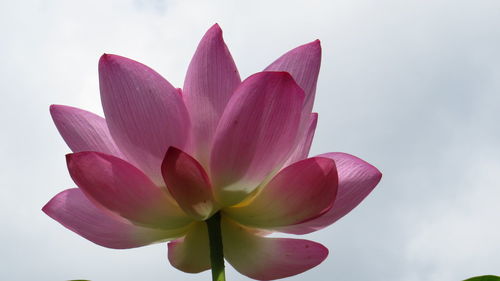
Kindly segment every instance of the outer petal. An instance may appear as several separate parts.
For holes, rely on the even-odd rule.
[[[63,191],[50,200],[42,209],[46,214],[67,228],[87,239],[99,245],[110,248],[121,249],[138,247],[157,242],[169,240],[180,236],[184,234],[187,229],[180,229],[168,231],[141,227],[137,226],[122,218],[98,207],[88,200],[86,196],[79,189],[76,188]]]
[[[183,89],[185,102],[192,120],[192,148],[195,156],[204,164],[208,164],[209,151],[211,147],[212,141],[217,125],[226,105],[234,91],[241,82],[236,66],[227,47],[222,38],[222,29],[216,24],[210,28],[202,39],[192,59],[187,72]]]
[[[176,148],[170,147],[167,152],[162,165],[162,173],[165,181],[170,192],[180,206],[186,213],[199,220],[204,220],[211,216],[215,210],[215,202],[213,198],[211,185],[208,177],[202,166],[191,156]]]
[[[113,55],[103,55],[99,62],[99,74],[102,105],[111,134],[119,147],[125,155],[135,163],[157,183],[162,183],[160,168],[163,157],[168,147],[173,146],[183,148],[187,140],[189,131],[189,117],[181,96],[173,86],[153,70],[144,65],[129,59]]]
[[[354,156],[344,153],[327,153],[318,156],[330,158],[334,160],[337,168],[339,179],[339,184],[337,197],[332,208],[325,214],[315,219],[299,224],[287,227],[280,228],[279,231],[296,234],[306,234],[323,228],[333,223],[348,213],[354,208],[373,190],[380,180],[382,176],[379,170],[370,164]]]
[[[313,139],[317,124],[318,117],[318,113],[312,113],[309,118],[306,129],[305,134],[302,135],[302,138],[299,139],[294,151],[289,158],[284,166],[287,166],[297,161],[304,159],[308,156]]]
[[[298,47],[289,51],[275,61],[264,70],[269,71],[285,71],[290,73],[298,84],[305,92],[304,112],[308,115],[311,111],[313,105],[317,82],[321,61],[321,47],[319,39],[312,42]]]
[[[96,151],[116,156],[124,159],[124,157],[116,145],[109,132],[105,119],[97,115],[87,111],[73,107],[61,105],[50,105],[50,112],[54,122],[59,132],[67,144],[73,152],[88,151]]]
[[[242,83],[229,102],[224,112],[217,129],[211,156],[211,174],[217,198],[224,204],[233,204],[239,202],[250,192],[267,176],[284,163],[294,146],[294,140],[296,136],[304,94],[288,73],[282,72],[262,72],[251,76]]]
[[[280,171],[255,197],[250,203],[235,207],[229,208],[225,211],[228,215],[238,222],[252,227],[268,229],[273,229],[274,227],[285,226],[301,222],[318,216],[330,209],[334,202],[337,191],[338,179],[334,161],[328,158],[316,157],[300,161],[293,164]]]
[[[173,229],[185,226],[191,222],[190,218],[169,198],[165,191],[156,186],[139,170],[127,162],[112,156],[95,152],[81,152],[67,155],[67,163],[70,174],[76,184],[82,189],[85,194],[104,207],[138,224],[168,229]]]
[[[207,270],[211,268],[210,257],[210,253],[208,235],[206,224],[203,222],[197,222],[191,227],[185,237],[171,242],[168,245],[168,258],[170,262],[175,268],[188,273],[198,273]]]
[[[322,245],[311,241],[299,239],[271,238],[266,238],[251,234],[248,230],[241,226],[235,224],[226,219],[222,223],[222,233],[224,250],[224,254],[229,263],[239,272],[251,278],[261,280],[272,280],[297,275],[314,267],[321,263],[328,255],[328,249]]]
[[[312,110],[321,60],[321,47],[319,39],[312,42],[298,47],[286,53],[266,68],[266,70],[281,71],[285,71],[290,73],[298,84],[305,92],[305,101],[302,111],[301,120],[299,128],[299,132],[295,141],[297,146],[301,146],[307,141],[310,124],[310,114]]]

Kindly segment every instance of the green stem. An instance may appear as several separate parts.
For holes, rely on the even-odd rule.
[[[225,281],[224,259],[222,239],[220,222],[221,218],[220,212],[218,212],[215,214],[206,221],[208,229],[209,240],[210,250],[211,268],[212,272],[212,281]]]

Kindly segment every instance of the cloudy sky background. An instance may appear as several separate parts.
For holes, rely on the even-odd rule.
[[[331,151],[349,152],[377,166],[385,175],[374,192],[353,212],[331,227],[305,237],[325,244],[331,251],[325,262],[311,271],[287,280],[453,281],[480,274],[500,274],[500,2],[496,0],[388,0],[274,1],[167,1],[155,0],[73,1],[0,1],[0,116],[2,123],[0,143],[0,196],[1,221],[0,280],[26,280],[49,281],[86,278],[94,281],[171,280],[210,280],[210,274],[188,275],[176,270],[167,263],[165,244],[129,250],[113,250],[99,247],[67,230],[41,212],[41,207],[55,194],[74,185],[66,171],[64,155],[70,151],[59,136],[49,116],[48,106],[53,103],[71,105],[102,113],[98,91],[97,62],[101,53],[115,53],[138,60],[154,68],[176,86],[182,85],[187,66],[201,36],[216,21],[224,29],[224,36],[243,77],[261,70],[286,50],[318,38],[322,41],[323,57],[315,108],[320,118],[311,155]],[[228,281],[248,280],[228,267]]]

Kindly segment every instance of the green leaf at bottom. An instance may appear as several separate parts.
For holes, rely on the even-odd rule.
[[[499,276],[489,275],[483,275],[485,276],[480,276],[474,277],[464,280],[465,281],[500,281],[500,277]]]

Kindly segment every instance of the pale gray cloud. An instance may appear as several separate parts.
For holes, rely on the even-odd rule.
[[[289,280],[356,280],[451,281],[481,274],[499,274],[500,248],[500,184],[497,178],[500,171],[500,53],[500,2],[495,0],[377,1],[262,1],[162,1],[158,0],[98,1],[4,1],[0,3],[0,92],[2,96],[0,111],[3,128],[0,140],[0,204],[2,212],[0,280],[64,280],[82,278],[97,280],[209,280],[209,273],[190,275],[179,272],[168,264],[165,245],[155,245],[132,250],[118,251],[99,247],[66,230],[39,210],[55,193],[74,185],[66,172],[64,154],[69,152],[50,120],[47,105],[54,103],[73,105],[101,113],[97,77],[97,60],[102,53],[114,53],[133,58],[153,67],[180,88],[189,61],[201,36],[214,23],[218,21],[243,77],[260,70],[282,53],[298,45],[320,38],[323,46],[323,59],[315,110],[321,115],[312,152],[343,151],[362,157],[382,170],[384,177],[379,186],[361,206],[332,227],[306,237],[325,244],[331,251],[330,257],[319,267]],[[229,268],[228,280],[248,280]]]

